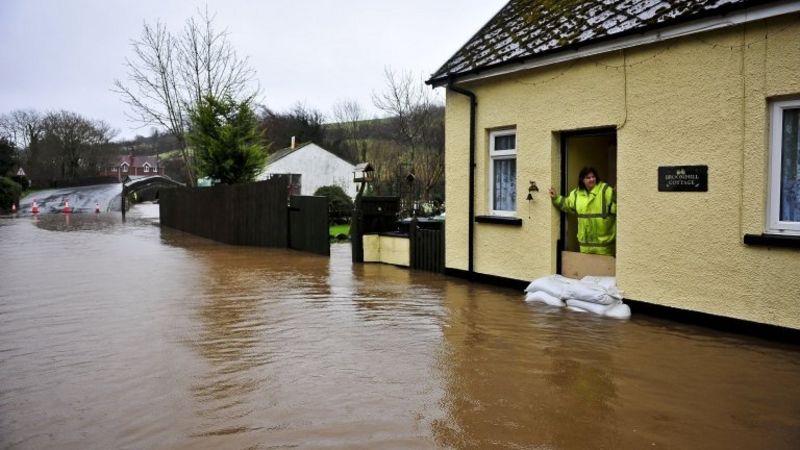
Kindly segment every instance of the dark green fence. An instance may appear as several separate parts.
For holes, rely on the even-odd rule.
[[[328,198],[316,196],[292,196],[290,200],[289,215],[289,247],[293,249],[328,255],[330,254],[328,211]]]
[[[444,257],[444,222],[423,219],[419,220],[412,220],[409,225],[410,253],[410,268],[420,270],[443,273],[445,264]]]
[[[286,248],[288,247],[328,255],[327,198],[312,197],[309,201],[304,197],[292,197],[294,210],[290,211],[288,203],[288,183],[285,177],[274,177],[269,180],[237,185],[222,185],[204,188],[186,188],[164,189],[160,190],[160,221],[162,225],[228,244]],[[290,235],[290,227],[295,232]]]

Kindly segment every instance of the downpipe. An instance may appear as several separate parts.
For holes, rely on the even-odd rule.
[[[474,277],[474,220],[475,176],[475,128],[476,122],[477,100],[475,93],[469,90],[456,86],[451,78],[447,85],[447,89],[460,94],[466,96],[470,99],[470,117],[469,152],[469,191],[468,222],[468,278],[471,282]]]

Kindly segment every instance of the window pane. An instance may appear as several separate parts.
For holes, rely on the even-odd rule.
[[[516,187],[516,159],[497,159],[493,161],[494,169],[493,192],[494,190],[493,207],[494,210],[510,211],[515,211]]]
[[[800,109],[784,109],[782,136],[781,173],[780,212],[779,217],[781,221],[800,222],[800,180],[798,166],[800,162],[800,142],[798,138],[798,128],[800,128]]]
[[[511,150],[515,149],[515,137],[514,133],[509,135],[496,136],[494,137],[495,141],[494,149],[495,151],[504,150]]]

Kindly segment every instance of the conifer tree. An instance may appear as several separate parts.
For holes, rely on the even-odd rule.
[[[233,184],[253,181],[262,169],[266,160],[266,153],[262,145],[257,126],[257,118],[252,108],[250,99],[238,102],[229,97],[219,99],[213,96],[205,96],[192,113],[190,130],[188,134],[188,142],[194,148],[198,172],[223,184]]]

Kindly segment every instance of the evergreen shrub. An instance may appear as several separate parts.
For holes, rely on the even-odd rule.
[[[316,196],[326,196],[329,200],[329,222],[332,224],[343,223],[347,223],[352,215],[353,207],[353,201],[344,191],[340,186],[332,185],[327,186],[323,186],[317,189],[314,194]]]
[[[12,203],[18,203],[22,191],[22,187],[17,183],[7,177],[0,177],[0,209],[10,211]]]

